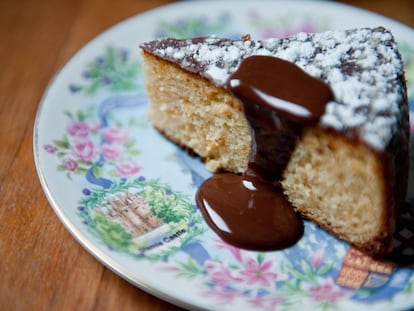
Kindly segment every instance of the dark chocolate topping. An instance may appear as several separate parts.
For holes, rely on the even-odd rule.
[[[252,132],[252,149],[247,170],[242,176],[233,174],[218,174],[207,180],[199,189],[196,200],[208,223],[224,240],[244,248],[262,250],[286,248],[296,242],[303,233],[303,222],[284,195],[282,189],[278,187],[278,183],[294,149],[297,139],[301,134],[303,125],[318,122],[325,109],[326,104],[334,97],[331,90],[322,82],[308,75],[293,64],[270,56],[253,56],[246,59],[231,77],[227,86],[242,102],[243,110]]]
[[[238,247],[255,250],[277,250],[291,246],[299,240],[303,233],[303,225],[301,217],[293,209],[282,193],[275,190],[271,184],[255,179],[250,180],[239,175],[228,173],[214,175],[203,184],[197,195],[197,203],[210,227],[224,240]]]
[[[334,99],[332,91],[323,81],[314,78],[307,74],[300,68],[287,61],[275,57],[263,56],[252,56],[245,59],[241,64],[238,71],[233,74],[228,82],[228,86],[234,94],[244,102],[251,102],[261,106],[268,107],[276,111],[278,115],[300,123],[305,123],[317,121],[322,116],[325,111],[326,103]],[[272,71],[273,68],[278,71]]]

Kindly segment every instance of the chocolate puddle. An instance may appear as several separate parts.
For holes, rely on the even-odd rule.
[[[300,215],[296,213],[279,186],[280,179],[305,125],[317,122],[325,110],[326,104],[333,99],[333,93],[325,83],[310,76],[294,64],[271,56],[252,56],[245,59],[237,70],[229,79],[227,87],[242,102],[243,110],[250,127],[252,135],[252,147],[247,170],[242,176],[230,173],[216,174],[204,182],[197,192],[196,201],[210,227],[224,240],[238,247],[255,250],[276,250],[288,247],[297,242],[303,234],[303,223]]]

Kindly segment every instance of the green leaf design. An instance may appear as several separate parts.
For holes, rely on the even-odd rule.
[[[129,138],[125,143],[124,145],[126,148],[130,148],[134,146],[136,142],[136,140],[132,138]]]
[[[329,264],[326,264],[320,267],[317,272],[318,275],[322,275],[326,273],[332,269],[334,265],[333,263]]]
[[[310,277],[313,275],[313,272],[311,267],[309,263],[303,259],[301,261],[301,267],[305,274]]]
[[[225,28],[230,20],[230,16],[226,14],[222,14],[214,20],[206,19],[205,16],[187,16],[181,19],[172,22],[168,21],[161,20],[158,24],[157,37],[167,37],[182,38],[202,36],[210,35],[222,32]]]
[[[82,110],[78,110],[77,115],[78,120],[81,121],[85,121],[85,120],[87,117],[86,112],[85,114]]]
[[[102,177],[103,169],[101,166],[95,165],[94,165],[92,169],[95,176],[99,178]]]
[[[56,147],[65,149],[69,149],[70,147],[70,143],[68,138],[67,135],[63,135],[62,139],[60,140],[54,140],[53,142],[56,146]]]
[[[73,116],[72,112],[68,110],[64,110],[64,115],[66,115],[69,119],[73,119],[74,116]]]
[[[75,171],[76,174],[78,174],[82,175],[86,173],[88,169],[84,167],[78,166]]]
[[[59,151],[57,151],[56,154],[58,158],[61,158],[65,156],[66,154],[67,156],[67,152]]]
[[[105,49],[104,54],[98,57],[93,61],[88,63],[85,67],[86,69],[84,72],[83,76],[86,82],[84,85],[71,85],[72,92],[82,92],[87,95],[93,95],[102,89],[108,89],[113,92],[119,92],[139,88],[137,80],[137,75],[140,70],[140,63],[136,60],[130,60],[127,51],[113,46],[107,46]],[[80,118],[81,121],[85,116],[81,115]]]
[[[133,149],[129,149],[127,150],[128,154],[128,155],[132,156],[136,156],[142,153],[141,152],[139,149],[135,149],[135,148]]]
[[[132,237],[130,234],[126,232],[122,226],[109,220],[102,215],[98,213],[95,217],[95,226],[96,230],[101,237],[105,243],[113,248],[120,249],[126,249],[131,241]]]
[[[181,268],[177,275],[180,277],[183,277],[188,279],[192,279],[198,276],[203,273],[203,271],[192,257],[188,257],[186,262],[178,262],[178,266]]]
[[[258,252],[257,255],[257,260],[260,265],[264,260],[265,258],[265,254],[262,252]]]

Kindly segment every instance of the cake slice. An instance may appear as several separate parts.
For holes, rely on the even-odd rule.
[[[214,37],[185,39],[166,38],[142,43],[146,90],[149,101],[149,115],[154,127],[175,143],[201,157],[205,162],[207,168],[213,172],[226,171],[237,173],[245,173],[251,149],[251,133],[239,100],[229,90],[226,85],[229,78],[246,58],[255,55],[273,56],[294,63],[310,75],[323,81],[332,89],[335,99],[327,104],[325,112],[316,124],[305,126],[282,176],[281,184],[288,199],[301,214],[336,236],[364,251],[373,254],[383,254],[392,251],[391,241],[398,208],[405,199],[408,174],[408,147],[409,135],[408,108],[403,63],[392,34],[382,27],[332,31],[312,34],[301,33],[285,39],[269,39],[254,41],[247,36],[238,41]],[[297,92],[302,87],[297,84]]]

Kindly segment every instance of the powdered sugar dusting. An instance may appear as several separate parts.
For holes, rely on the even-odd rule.
[[[328,103],[326,111],[320,121],[322,125],[341,131],[352,129],[370,146],[379,150],[386,148],[394,132],[398,130],[400,120],[398,120],[400,105],[406,95],[405,89],[397,80],[403,77],[403,63],[399,54],[391,33],[382,28],[369,29],[365,28],[356,30],[332,31],[313,34],[300,33],[293,37],[285,39],[270,39],[258,41],[244,40],[236,41],[212,37],[201,39],[189,39],[185,40],[165,39],[156,40],[142,45],[143,49],[153,54],[178,64],[184,69],[204,76],[219,86],[224,86],[232,73],[236,70],[244,58],[254,55],[271,55],[294,63],[311,75],[324,81],[330,85],[335,97],[335,101]]]

